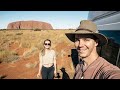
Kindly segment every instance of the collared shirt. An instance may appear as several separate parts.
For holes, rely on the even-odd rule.
[[[84,67],[83,63],[80,63],[76,66],[75,79],[120,79],[120,69],[116,66],[110,63],[103,58],[101,57],[98,58],[98,59],[92,62],[89,66],[85,67]]]

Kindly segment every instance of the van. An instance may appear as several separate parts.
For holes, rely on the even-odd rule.
[[[92,20],[93,22],[97,24],[99,32],[105,35],[106,37],[107,35],[108,40],[108,44],[101,47],[99,47],[98,51],[100,55],[101,56],[103,57],[111,63],[119,67],[120,67],[120,11],[89,11],[88,16],[88,20]]]

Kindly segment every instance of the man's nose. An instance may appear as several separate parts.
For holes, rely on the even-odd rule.
[[[84,44],[84,40],[83,39],[79,39],[79,47],[82,47]]]

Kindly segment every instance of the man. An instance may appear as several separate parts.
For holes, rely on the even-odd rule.
[[[80,23],[80,25],[77,30],[73,33],[66,33],[66,35],[70,41],[71,39],[72,43],[73,41],[78,52],[79,63],[78,64],[76,67],[75,71],[75,75],[74,78],[77,79],[120,79],[120,69],[116,66],[114,66],[114,65],[110,63],[106,60],[98,55],[97,51],[97,47],[102,46],[106,44],[107,44],[108,40],[107,39],[104,35],[99,33],[97,27],[97,25],[91,21],[89,20],[82,20]]]

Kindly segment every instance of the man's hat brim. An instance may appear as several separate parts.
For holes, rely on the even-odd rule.
[[[99,45],[97,46],[102,46],[106,44],[107,44],[108,40],[107,37],[102,34],[98,33],[81,33],[76,32],[72,33],[65,33],[65,34],[68,38],[70,41],[74,42],[75,40],[75,35],[85,35],[83,34],[88,35],[92,35],[96,36],[99,40]]]

